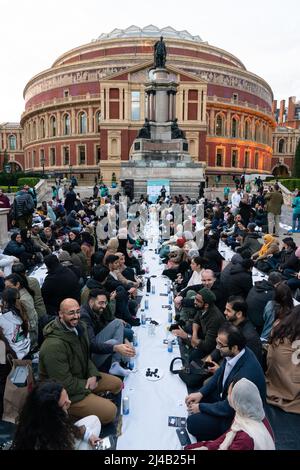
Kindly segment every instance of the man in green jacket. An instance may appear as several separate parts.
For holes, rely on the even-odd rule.
[[[282,194],[279,190],[279,187],[276,183],[274,186],[274,191],[271,191],[266,194],[265,199],[267,203],[266,207],[268,215],[268,233],[273,235],[274,230],[275,226],[275,231],[274,235],[279,237],[279,226],[281,210],[281,207],[284,202]]]
[[[85,324],[80,321],[80,307],[77,301],[69,298],[64,300],[60,305],[59,317],[48,324],[43,331],[45,339],[41,347],[39,367],[41,380],[52,379],[62,383],[68,394],[71,401],[70,414],[76,417],[82,418],[91,415],[97,415],[103,425],[113,421],[117,412],[117,407],[109,400],[97,395],[107,391],[117,394],[121,391],[122,381],[117,377],[99,372],[90,358],[89,343]]]

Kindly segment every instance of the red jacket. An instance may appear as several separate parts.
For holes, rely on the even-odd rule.
[[[233,441],[227,450],[254,450],[254,442],[252,438],[248,434],[243,431],[237,432]],[[199,447],[204,446],[208,448],[208,450],[218,450],[219,447],[225,439],[226,435],[230,430],[215,440],[198,442],[187,446],[185,446],[185,450],[191,450],[196,449]],[[273,432],[270,424],[266,417],[263,420],[263,422],[266,427],[274,440]]]

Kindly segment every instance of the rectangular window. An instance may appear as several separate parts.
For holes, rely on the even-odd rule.
[[[258,169],[259,161],[259,152],[255,152],[255,163],[254,165],[255,169]]]
[[[70,156],[69,147],[65,146],[63,148],[63,159],[64,165],[69,165],[70,163]]]
[[[32,153],[32,167],[35,168],[35,160],[36,156],[36,152],[35,149]]]
[[[40,166],[43,166],[45,163],[45,153],[44,149],[40,149]]]
[[[50,148],[50,164],[51,166],[55,166],[56,164],[56,152],[55,148]]]
[[[134,91],[132,92],[131,93],[131,120],[135,121],[140,120],[140,92],[138,91]]]
[[[234,169],[235,168],[238,166],[238,151],[236,150],[232,150],[231,165]]]
[[[194,90],[190,89],[189,91],[188,89],[188,120],[197,120],[198,108],[198,90]]]
[[[216,166],[223,166],[223,152],[224,152],[222,148],[218,148],[216,151]]]
[[[95,149],[96,151],[96,152],[95,158],[96,164],[100,164],[99,163],[101,159],[101,148],[98,144]]]
[[[250,156],[250,151],[245,151],[244,162],[244,166],[245,170],[247,168],[249,168]]]
[[[109,91],[109,118],[112,119],[119,119],[120,117],[119,113],[120,107],[120,90],[117,88],[111,88]]]
[[[79,146],[78,149],[79,161],[79,165],[85,165],[86,163],[86,150],[85,146]]]

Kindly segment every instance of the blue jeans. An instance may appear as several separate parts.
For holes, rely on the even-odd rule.
[[[293,232],[295,230],[300,230],[300,214],[298,213],[294,213],[293,211],[292,220],[292,228]]]

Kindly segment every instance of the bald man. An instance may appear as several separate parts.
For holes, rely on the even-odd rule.
[[[80,321],[80,306],[76,300],[69,298],[61,302],[59,312],[59,317],[48,324],[43,331],[45,339],[41,347],[39,369],[41,380],[54,379],[63,385],[67,392],[71,401],[70,414],[76,417],[82,418],[91,415],[97,415],[102,424],[108,424],[116,418],[117,407],[109,400],[97,395],[107,391],[117,394],[121,391],[122,383],[120,379],[108,374],[100,373],[90,358],[89,342],[85,324]]]

